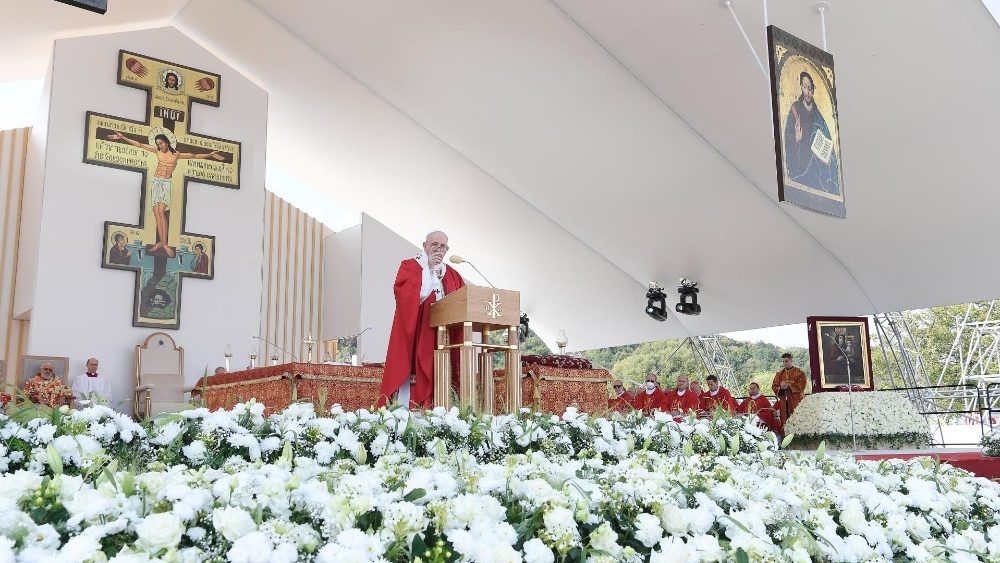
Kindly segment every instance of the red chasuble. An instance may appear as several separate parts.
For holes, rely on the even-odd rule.
[[[661,410],[668,412],[677,411],[685,413],[698,409],[700,397],[688,389],[683,395],[679,395],[676,389],[665,394],[664,400],[661,404]]]
[[[775,411],[768,398],[762,395],[758,395],[755,399],[749,397],[743,400],[738,409],[738,413],[750,415],[756,414],[765,425],[772,431],[779,434],[781,429],[778,423]]]
[[[627,393],[623,393],[621,396],[610,398],[608,400],[608,409],[613,411],[622,412],[628,412],[634,409],[632,397]]]
[[[635,409],[643,411],[644,414],[648,415],[654,410],[660,408],[665,395],[661,389],[657,388],[651,393],[647,394],[645,390],[640,390],[632,400],[632,404]]]
[[[383,406],[411,375],[415,375],[415,382],[411,388],[411,403],[421,407],[430,407],[433,394],[433,352],[436,346],[436,330],[429,326],[430,307],[437,300],[434,291],[421,304],[420,293],[424,270],[416,259],[408,259],[401,262],[394,285],[396,308],[390,335],[383,374],[377,406]],[[442,283],[446,295],[466,285],[463,278],[452,268],[446,266]],[[461,330],[453,330],[450,336],[453,342],[461,338]],[[457,372],[453,366],[453,381],[457,380]]]
[[[719,390],[715,396],[711,395],[710,391],[704,392],[700,399],[700,409],[711,415],[716,409],[720,404],[724,410],[729,413],[734,413],[737,409],[737,404],[727,389],[720,386]]]

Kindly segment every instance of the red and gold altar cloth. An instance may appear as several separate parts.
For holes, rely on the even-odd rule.
[[[196,400],[204,390],[206,406],[211,410],[230,408],[237,403],[253,398],[265,405],[265,414],[278,412],[294,401],[310,401],[317,403],[322,398],[324,412],[338,402],[346,411],[372,407],[378,396],[383,369],[378,366],[352,366],[298,363],[288,363],[211,376],[197,382],[193,395]],[[523,367],[522,392],[524,406],[561,415],[569,405],[585,412],[602,412],[607,409],[608,385],[612,378],[609,371],[601,369],[574,369],[528,364]],[[504,370],[497,370],[494,375],[496,412],[504,412],[505,395]]]

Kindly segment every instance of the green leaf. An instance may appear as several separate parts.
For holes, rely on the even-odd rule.
[[[736,559],[737,563],[749,563],[750,559],[748,553],[741,547],[737,549],[736,555]]]
[[[106,467],[103,471],[102,474],[103,477],[108,480],[108,481],[117,492],[119,490],[118,485],[113,473]]]
[[[403,501],[412,502],[426,496],[426,491],[422,488],[417,488],[410,491],[403,497]]]
[[[58,452],[52,444],[49,444],[46,449],[49,465],[52,470],[54,475],[61,475],[63,471],[63,464],[60,456]]]

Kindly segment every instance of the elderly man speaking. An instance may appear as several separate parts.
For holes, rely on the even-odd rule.
[[[390,335],[378,404],[382,406],[390,402],[393,394],[397,394],[396,401],[404,406],[431,407],[434,371],[433,354],[436,343],[435,331],[429,323],[431,305],[448,294],[464,286],[465,282],[459,273],[444,263],[444,258],[449,248],[447,236],[442,232],[436,231],[428,234],[423,245],[423,252],[414,258],[402,261],[395,280],[394,289],[396,308]],[[411,388],[410,381],[411,375],[416,379]]]

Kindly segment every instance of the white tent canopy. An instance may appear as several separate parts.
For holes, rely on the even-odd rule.
[[[727,10],[714,0],[608,2],[603,0],[459,1],[200,0],[160,2],[114,0],[105,18],[58,4],[4,0],[6,13],[19,14],[0,23],[0,36],[20,46],[15,65],[5,53],[0,80],[39,77],[51,37],[153,25],[174,25],[269,91],[268,164],[292,175],[330,205],[363,210],[415,243],[435,227],[448,231],[453,251],[471,260],[498,285],[520,290],[534,330],[551,344],[560,328],[578,349],[799,322],[811,314],[861,314],[991,298],[1000,294],[994,215],[1000,207],[1000,184],[995,173],[1000,125],[1000,28],[979,0],[836,1],[827,17],[828,46],[836,61],[848,219],[838,220],[777,202],[768,84]],[[656,322],[643,315],[645,284],[655,279],[672,292],[680,275],[700,282],[703,313]],[[810,2],[770,1],[769,22],[820,45],[820,21]],[[758,53],[767,54],[761,2],[742,1],[733,5]],[[482,283],[473,271],[461,269],[473,283]]]

